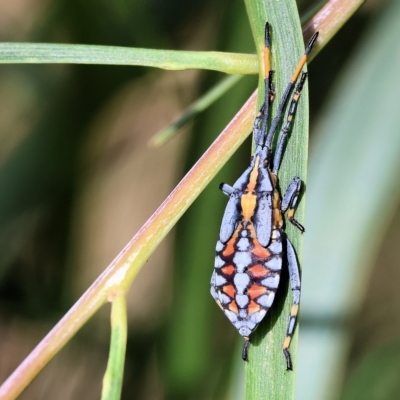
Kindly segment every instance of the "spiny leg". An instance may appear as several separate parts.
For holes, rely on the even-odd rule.
[[[282,349],[286,360],[287,370],[293,370],[293,366],[289,349],[288,351],[294,332],[296,323],[299,307],[301,288],[300,275],[299,268],[295,252],[293,247],[291,243],[287,237],[286,240],[286,244],[287,264],[288,266],[290,283],[293,294],[293,302],[290,313],[289,318],[286,334]]]
[[[270,150],[272,145],[272,141],[277,128],[283,116],[283,113],[291,92],[300,73],[307,60],[307,56],[311,51],[313,46],[316,41],[318,36],[318,31],[312,37],[309,42],[302,57],[301,57],[289,82],[284,92],[280,102],[278,106],[277,114],[272,123],[267,135],[265,142],[265,146]]]
[[[287,217],[291,223],[299,229],[303,234],[305,231],[304,227],[294,218],[295,208],[298,202],[302,183],[300,177],[294,177],[290,183],[283,197],[281,205],[281,209],[282,213],[287,212]]]
[[[306,81],[307,73],[303,72],[301,76],[300,81],[297,86],[294,94],[293,94],[288,113],[286,122],[279,134],[273,162],[273,166],[272,171],[275,175],[278,172],[282,158],[285,144],[290,130],[292,125],[297,108],[297,106],[305,81]]]
[[[256,145],[263,145],[267,128],[268,121],[269,115],[269,111],[270,105],[274,97],[274,91],[272,81],[272,73],[270,66],[270,26],[268,21],[265,26],[264,49],[263,55],[264,63],[264,87],[265,93],[264,98],[264,102],[254,122],[254,126],[253,130],[254,134],[254,138]]]

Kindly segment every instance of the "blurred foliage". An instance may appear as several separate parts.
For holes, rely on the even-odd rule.
[[[167,104],[157,100],[166,96],[183,111],[196,95],[204,92],[222,78],[216,71],[176,79],[174,84],[158,85],[166,75],[145,68],[71,65],[1,65],[0,70],[0,283],[1,379],[5,379],[51,325],[61,317],[77,297],[76,286],[93,263],[81,261],[77,272],[75,251],[96,246],[103,257],[94,258],[100,271],[110,262],[96,239],[102,234],[112,243],[117,236],[121,243],[150,211],[139,205],[158,201],[157,192],[171,190],[185,170],[189,169],[254,90],[257,78],[247,77],[195,120],[189,139],[175,139],[176,149],[162,148],[156,153],[145,148],[145,143],[160,127],[150,128],[150,120],[168,119]],[[174,234],[173,256],[168,249],[156,257],[155,270],[132,288],[137,311],[130,321],[123,399],[205,399],[238,398],[239,354],[235,343],[239,338],[208,293],[215,243],[225,199],[217,189],[221,181],[232,182],[248,163],[251,144],[247,141],[185,215]],[[354,249],[354,268],[361,262],[364,248],[372,249],[365,269],[349,281],[355,293],[354,300],[335,283],[336,297],[347,300],[344,321],[337,314],[333,319],[325,306],[327,319],[315,318],[307,309],[307,294],[321,287],[326,265],[317,265],[322,273],[318,279],[307,274],[307,257],[304,266],[305,288],[300,331],[325,339],[340,329],[339,361],[331,371],[328,362],[313,365],[331,378],[322,398],[336,398],[344,381],[342,398],[395,399],[398,391],[399,345],[400,329],[395,317],[400,299],[397,283],[399,279],[398,224],[389,223],[398,218],[397,165],[392,165],[391,180],[358,171],[373,193],[379,180],[379,194],[392,197],[377,198],[379,207],[370,216],[359,212],[355,225],[371,238]],[[182,0],[56,1],[27,2],[19,9],[9,0],[0,5],[1,20],[15,21],[1,24],[0,40],[14,41],[95,44],[180,49],[201,49],[240,52],[255,52],[243,1],[191,1],[190,6]],[[334,139],[344,111],[363,98],[389,105],[389,113],[378,112],[386,121],[385,130],[399,134],[396,109],[399,78],[389,66],[398,55],[396,30],[399,0],[368,2],[311,64],[309,71],[312,158],[322,134]],[[102,375],[106,366],[109,310],[105,309],[81,332],[20,398],[66,399],[99,397]],[[102,195],[89,182],[105,182],[107,175],[123,166],[122,160],[145,157],[145,163],[129,171],[133,183],[130,197],[108,186],[113,195],[107,206],[112,209],[134,196],[143,199],[133,204],[138,221],[122,217],[117,224],[101,224],[110,231],[95,231],[102,214],[92,214],[88,206],[84,216],[76,212],[82,201],[82,191],[92,189],[93,208]],[[341,225],[339,232],[331,230],[328,215],[333,220],[353,202],[349,188],[353,186],[361,193],[361,203],[371,196],[346,177],[365,147],[359,145],[345,158],[343,153],[336,156],[333,173],[342,183],[335,198],[333,194],[322,204],[315,235],[329,239],[330,248],[336,250],[339,234],[345,242],[353,239],[351,226]],[[369,163],[383,165],[390,158],[376,159],[380,146],[398,149],[374,124],[374,111],[360,106],[347,126],[347,136],[358,133],[356,144],[366,142],[364,120],[376,130]],[[297,397],[311,399],[310,388],[316,385],[312,367],[301,368],[299,388],[307,386],[307,395],[300,391]],[[140,106],[124,109],[129,93],[152,94],[142,102],[155,108],[144,112]],[[366,80],[360,69],[376,57],[380,62],[375,73]],[[306,240],[313,242],[313,207],[307,207]],[[93,244],[79,234],[82,223],[93,224]],[[120,124],[119,109],[127,116],[121,130],[132,139],[115,137],[115,126]],[[363,44],[366,32],[380,24],[374,45]],[[150,166],[159,174],[153,182],[139,183]],[[310,179],[307,204],[314,205],[313,191],[325,193],[324,189],[313,185]],[[304,14],[321,2],[299,1],[300,12]],[[379,54],[379,42],[386,32],[393,44]],[[166,186],[162,164],[170,161],[174,166]],[[388,92],[380,93],[381,77],[390,81]],[[323,165],[319,159],[310,165],[310,177]],[[334,115],[333,128],[324,132],[329,115]],[[327,141],[327,154],[318,153],[323,159],[336,149]],[[324,304],[325,292],[311,302]],[[346,91],[335,92],[343,78]],[[333,188],[333,181],[326,177],[324,182]],[[337,273],[346,282],[347,272]],[[349,67],[353,72],[352,80],[347,76]],[[361,93],[356,101],[350,94]],[[141,308],[147,312],[139,318]],[[158,274],[164,277],[156,284]],[[138,133],[145,132],[143,141]]]

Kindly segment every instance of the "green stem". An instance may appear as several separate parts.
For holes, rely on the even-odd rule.
[[[118,291],[112,301],[111,318],[111,336],[110,349],[107,367],[103,380],[103,384],[101,400],[120,400],[122,387],[125,356],[127,337],[127,317],[126,294],[124,291]]]
[[[252,345],[249,352],[249,362],[246,368],[246,390],[245,399],[250,400],[263,400],[292,399],[294,395],[295,372],[287,371],[282,346],[286,333],[292,298],[287,282],[282,281],[272,308],[251,338]],[[246,4],[261,63],[264,46],[264,28],[267,20],[271,26],[271,59],[272,69],[276,71],[274,75],[274,82],[277,94],[272,109],[272,115],[275,115],[282,94],[304,50],[303,37],[297,9],[295,1],[278,2],[271,0],[261,2],[256,0],[246,0]],[[294,176],[299,176],[305,183],[308,148],[308,89],[305,85],[298,107],[293,127],[288,141],[283,160],[278,176],[281,193],[284,192],[290,181]],[[300,265],[301,265],[303,239],[299,231],[292,228],[287,222],[285,229],[288,237],[295,247]],[[295,371],[297,354],[297,329],[290,347]],[[296,217],[300,222],[304,222],[304,196],[296,211]],[[258,102],[260,107],[264,97],[264,77],[262,71],[259,87],[260,98]]]

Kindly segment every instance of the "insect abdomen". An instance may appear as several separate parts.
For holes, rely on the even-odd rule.
[[[279,284],[282,261],[282,249],[281,236],[279,230],[273,230],[271,244],[266,248],[261,246],[256,237],[254,226],[251,222],[241,221],[231,238],[225,245],[219,240],[216,247],[215,269],[211,281],[211,293],[226,315],[242,336],[248,337],[261,321],[272,304],[274,299],[276,290]]]

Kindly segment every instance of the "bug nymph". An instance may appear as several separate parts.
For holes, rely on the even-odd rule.
[[[280,280],[282,265],[288,268],[291,288],[293,293],[293,303],[290,313],[283,349],[287,369],[292,370],[291,356],[288,349],[294,332],[300,299],[300,279],[299,268],[294,248],[285,234],[283,214],[286,213],[288,220],[303,233],[305,229],[293,216],[297,204],[302,183],[299,177],[293,178],[282,199],[278,189],[278,173],[286,141],[291,128],[302,89],[306,80],[307,75],[302,69],[319,33],[314,34],[307,46],[281,98],[277,112],[269,127],[268,123],[270,106],[275,96],[270,67],[270,28],[267,22],[265,30],[264,70],[265,100],[254,122],[253,133],[256,147],[250,165],[233,185],[221,184],[220,188],[229,198],[224,214],[216,247],[215,265],[211,280],[211,294],[225,314],[245,340],[242,353],[243,360],[247,361],[251,334],[257,327],[272,305]],[[276,150],[272,153],[272,143],[278,127],[282,120],[287,103],[294,88],[286,118],[277,138]]]

